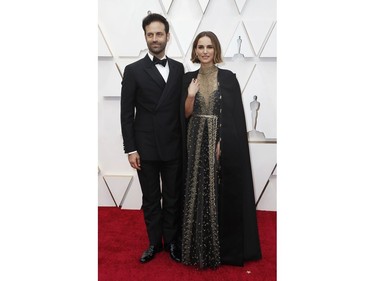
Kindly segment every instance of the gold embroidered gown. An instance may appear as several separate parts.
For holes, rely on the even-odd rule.
[[[200,91],[196,94],[194,104],[192,115],[188,121],[187,136],[187,152],[188,156],[183,224],[182,249],[182,263],[189,265],[194,265],[200,268],[216,268],[220,263],[220,252],[218,226],[218,200],[219,168],[219,164],[216,160],[216,146],[220,139],[220,127],[221,97],[217,81],[218,69],[215,65],[205,70],[199,69],[198,78],[200,85]]]

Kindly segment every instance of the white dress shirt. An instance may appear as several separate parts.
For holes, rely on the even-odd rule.
[[[165,82],[167,82],[167,81],[169,74],[169,67],[168,60],[165,66],[165,67],[160,64],[157,64],[155,65],[158,70],[162,76]],[[153,61],[153,57],[155,57],[149,53],[148,54],[149,58],[150,58],[152,62]],[[161,59],[166,59],[166,56],[165,56]]]

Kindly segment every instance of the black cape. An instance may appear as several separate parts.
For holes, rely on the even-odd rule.
[[[219,89],[222,97],[221,158],[221,171],[222,183],[218,192],[219,196],[218,201],[220,249],[221,264],[239,265],[241,266],[245,263],[243,261],[261,259],[261,253],[256,214],[252,174],[245,117],[240,87],[235,74],[228,70],[219,69],[218,74]],[[189,72],[184,75],[181,102],[181,116],[183,132],[184,150],[184,176],[186,173],[187,153],[186,146],[186,130],[188,121],[184,116],[184,107],[187,94],[187,90],[192,78],[196,78],[198,74],[198,70],[193,72]]]

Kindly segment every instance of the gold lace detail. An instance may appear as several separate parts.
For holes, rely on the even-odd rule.
[[[210,95],[218,89],[218,84],[217,80],[218,68],[214,65],[210,67],[205,69],[200,68],[199,71],[198,76],[198,80],[200,85],[200,89],[199,91],[204,98],[206,106],[209,107],[209,101]]]

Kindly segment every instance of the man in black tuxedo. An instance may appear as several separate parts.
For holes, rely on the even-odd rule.
[[[181,63],[165,56],[165,47],[170,37],[169,30],[169,25],[166,19],[161,15],[152,13],[143,19],[142,25],[149,52],[144,58],[126,66],[122,83],[121,102],[121,122],[125,153],[127,153],[130,165],[137,170],[142,192],[142,207],[149,240],[149,247],[142,255],[140,261],[144,263],[150,261],[154,255],[164,249],[170,252],[170,256],[177,261],[181,261],[181,251],[177,241],[180,225],[181,204],[179,198],[182,191],[182,149],[180,115],[180,106],[181,86],[184,68]],[[160,186],[160,179],[162,183],[162,190]]]

